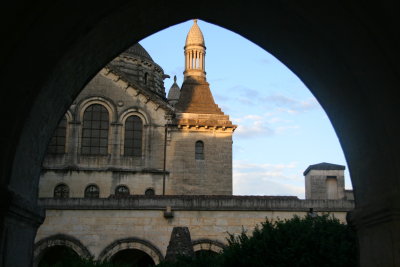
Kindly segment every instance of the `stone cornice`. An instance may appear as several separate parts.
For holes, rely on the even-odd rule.
[[[233,124],[230,120],[228,115],[212,114],[204,114],[182,113],[177,113],[174,119],[174,124],[176,124],[179,129],[206,130],[214,129],[225,130],[229,130],[233,132],[238,126]]]
[[[198,196],[180,195],[162,196],[158,195],[154,196],[133,195],[125,198],[109,198],[91,199],[77,198],[63,199],[43,198],[39,200],[39,205],[46,209],[83,210],[164,210],[168,206],[176,211],[180,210],[233,211],[292,211],[307,212],[311,207],[316,212],[322,211],[325,212],[346,212],[354,209],[354,201],[342,200],[301,200],[296,197],[281,197],[259,196]]]
[[[146,168],[140,169],[135,169],[123,168],[113,167],[95,168],[91,168],[72,165],[67,165],[69,166],[48,166],[42,167],[42,172],[46,171],[65,172],[75,171],[80,172],[78,171],[87,172],[101,172],[108,171],[113,172],[132,173],[130,174],[136,173],[140,173],[145,174],[149,173],[154,174],[163,174],[164,172],[163,170],[157,169],[150,169]],[[167,176],[169,173],[169,171],[166,171]]]
[[[157,110],[160,107],[166,111],[172,113],[174,109],[173,107],[169,105],[166,99],[162,99],[154,93],[142,88],[138,85],[124,79],[123,75],[116,70],[108,66],[99,71],[101,74],[116,83],[120,83],[120,87],[124,88],[124,89],[128,94],[136,96],[143,95],[147,100],[147,102],[152,101],[156,107]]]

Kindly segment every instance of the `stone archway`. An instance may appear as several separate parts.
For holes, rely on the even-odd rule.
[[[54,235],[43,239],[37,242],[34,247],[34,251],[33,256],[34,260],[33,262],[33,266],[37,267],[44,254],[50,249],[56,247],[66,247],[70,249],[74,252],[80,257],[90,259],[92,256],[89,250],[77,239],[68,235],[58,234],[59,235]]]
[[[204,239],[198,239],[192,241],[194,253],[196,254],[197,252],[204,251],[211,251],[215,253],[221,253],[225,245],[222,243],[216,240]]]
[[[400,19],[394,11],[397,3],[361,3],[346,2],[340,5],[326,2],[272,1],[261,6],[257,3],[224,1],[187,2],[151,0],[151,2],[119,0],[93,4],[89,2],[81,3],[78,7],[68,1],[34,4],[26,0],[10,1],[3,7],[8,15],[1,16],[1,31],[8,39],[1,43],[0,72],[3,89],[0,94],[3,123],[7,129],[1,133],[1,174],[0,178],[2,202],[0,263],[7,266],[27,266],[32,253],[34,236],[44,216],[40,208],[36,204],[36,195],[41,162],[52,133],[61,117],[79,91],[107,62],[134,42],[171,25],[196,17],[223,26],[240,34],[272,53],[300,77],[317,98],[327,113],[337,133],[348,161],[355,193],[356,209],[350,218],[357,228],[360,244],[361,265],[366,266],[382,265],[387,266],[400,264],[400,220],[398,215],[400,208],[400,153],[397,94],[399,81],[400,57],[397,25]]]
[[[133,238],[126,238],[117,240],[113,242],[105,248],[102,251],[98,256],[98,260],[103,261],[108,261],[112,259],[114,255],[120,252],[127,250],[137,250],[143,252],[149,256],[157,266],[164,258],[162,254],[158,248],[154,245],[148,241],[142,239],[131,237]]]

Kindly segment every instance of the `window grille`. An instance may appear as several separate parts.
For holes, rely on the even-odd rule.
[[[99,198],[99,190],[98,186],[94,185],[90,185],[86,187],[85,192],[85,198]]]
[[[130,192],[129,193],[129,188],[127,186],[121,185],[119,186],[115,189],[115,195],[118,196],[129,196]]]
[[[69,198],[69,187],[67,185],[63,184],[60,184],[56,186],[54,190],[54,198]]]
[[[108,151],[108,144],[109,122],[109,114],[106,108],[99,104],[93,104],[86,109],[83,117],[82,138],[81,153],[87,155],[107,155]]]
[[[66,140],[67,120],[65,115],[59,123],[50,142],[48,149],[48,153],[51,154],[64,154],[65,152]]]
[[[195,145],[195,159],[198,160],[204,160],[204,143],[201,141],[197,141]]]
[[[124,154],[125,156],[129,156],[140,157],[142,154],[142,142],[143,124],[141,119],[137,116],[131,116],[126,119],[125,124],[124,148]]]

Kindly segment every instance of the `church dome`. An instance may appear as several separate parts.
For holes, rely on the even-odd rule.
[[[187,36],[185,46],[194,45],[198,45],[205,46],[205,43],[203,35],[198,25],[197,24],[197,19],[195,19],[193,24]]]
[[[122,53],[124,55],[130,57],[137,57],[148,60],[148,61],[153,62],[154,62],[153,60],[147,51],[138,43],[135,44]]]
[[[119,56],[110,62],[108,65],[112,70],[132,84],[153,92],[160,96],[165,100],[165,91],[163,79],[165,78],[163,69],[156,63],[153,60],[147,51],[138,43],[136,43],[125,51]]]

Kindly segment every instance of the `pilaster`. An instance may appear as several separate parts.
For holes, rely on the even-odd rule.
[[[23,197],[8,189],[4,189],[1,193],[1,238],[2,242],[0,245],[0,266],[26,267],[32,265],[33,245],[35,236],[38,228],[44,220],[44,210],[35,203]]]

